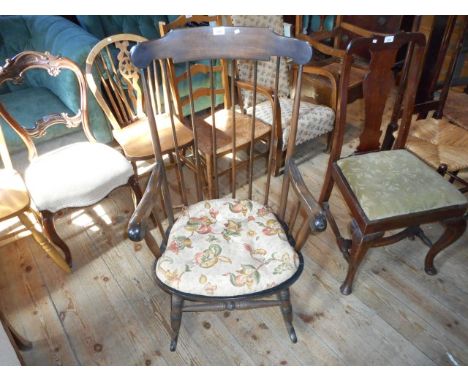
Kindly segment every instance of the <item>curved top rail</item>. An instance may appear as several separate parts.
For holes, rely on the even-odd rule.
[[[307,42],[293,38],[281,36],[267,28],[249,27],[233,27],[224,26],[220,27],[202,27],[177,29],[170,31],[167,35],[160,39],[144,42],[133,47],[130,55],[135,66],[142,68],[147,67],[154,59],[172,59],[174,63],[209,59],[235,59],[258,60],[268,60],[273,56],[282,56],[291,58],[296,64],[303,65],[310,61],[312,54],[312,48]]]

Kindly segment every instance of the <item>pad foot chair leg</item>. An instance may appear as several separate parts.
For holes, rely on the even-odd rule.
[[[344,295],[348,295],[352,293],[352,285],[358,268],[369,248],[368,239],[363,235],[357,226],[353,226],[353,236],[351,250],[350,252],[348,269],[346,277],[343,283],[340,288],[341,293]]]
[[[442,235],[438,240],[430,249],[427,254],[425,260],[425,264],[424,268],[426,273],[430,275],[434,275],[437,274],[437,270],[434,266],[434,259],[437,254],[457,240],[465,231],[467,226],[467,222],[462,216],[462,218],[443,221],[442,224],[445,225],[445,229]]]
[[[176,350],[179,332],[181,321],[182,316],[183,298],[179,296],[173,294],[171,297],[171,326],[172,330],[171,339],[170,350],[172,352]]]
[[[290,294],[289,289],[284,289],[279,292],[278,296],[281,303],[280,307],[287,330],[290,338],[293,343],[297,343],[297,338],[295,330],[292,324],[292,306],[290,300]]]
[[[43,226],[46,234],[52,242],[62,250],[65,256],[65,260],[69,267],[72,267],[72,260],[70,251],[68,247],[62,239],[61,239],[56,231],[54,221],[54,214],[49,211],[41,211],[40,213],[42,218]]]

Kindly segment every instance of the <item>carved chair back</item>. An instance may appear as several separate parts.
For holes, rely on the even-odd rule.
[[[224,107],[228,109],[231,107],[231,94],[229,90],[228,72],[228,68],[225,60],[221,59],[211,65],[205,61],[196,62],[188,68],[187,65],[184,69],[176,67],[170,58],[168,61],[168,72],[171,80],[170,83],[174,102],[176,106],[178,117],[183,118],[184,109],[190,106],[190,98],[188,94],[181,94],[180,89],[180,85],[185,82],[187,85],[188,79],[188,69],[192,78],[198,75],[206,75],[213,71],[213,76],[221,76],[221,85],[214,89],[215,97],[222,95],[224,102]],[[209,24],[213,26],[222,26],[222,20],[221,16],[208,16],[204,15],[188,16],[181,15],[171,23],[159,22],[160,35],[163,37],[172,30],[184,28],[189,26]],[[203,97],[211,97],[211,92],[210,87],[199,86],[193,93],[194,100]]]
[[[344,55],[341,69],[336,116],[330,163],[340,158],[346,123],[348,96],[348,89],[352,65],[357,56],[368,54],[370,58],[368,69],[363,81],[364,117],[364,127],[359,137],[359,144],[355,152],[360,153],[381,150],[382,119],[386,102],[392,100],[390,96],[395,84],[394,73],[392,69],[396,61],[398,51],[407,45],[408,51],[401,78],[406,86],[400,88],[393,105],[399,105],[399,99],[402,99],[401,119],[399,133],[394,149],[403,148],[406,140],[411,122],[411,117],[414,105],[416,91],[421,72],[421,61],[424,53],[425,41],[424,35],[420,33],[411,33],[401,32],[392,36],[377,36],[369,38],[356,38],[348,46]]]
[[[139,71],[132,63],[130,57],[130,50],[135,44],[148,40],[141,36],[130,34],[117,34],[104,39],[94,46],[86,59],[86,79],[91,90],[100,106],[105,113],[113,129],[118,130],[127,126],[139,119],[146,118],[143,109],[143,95]],[[163,77],[159,62],[155,61],[146,71],[146,78],[151,80],[151,91],[155,95],[154,99],[156,111],[159,115],[166,112],[167,100],[166,81]]]
[[[280,57],[290,57],[298,67],[298,80],[296,84],[294,104],[291,121],[291,133],[286,156],[286,161],[292,156],[295,148],[302,79],[302,65],[309,61],[312,53],[311,47],[306,42],[280,36],[265,28],[243,27],[202,27],[198,28],[173,30],[161,39],[142,43],[133,48],[131,56],[134,64],[141,69],[142,77],[145,69],[155,60],[170,60],[175,63],[185,62],[187,66],[187,78],[189,86],[189,96],[191,111],[191,120],[194,143],[194,151],[191,165],[197,169],[195,182],[197,201],[203,200],[201,159],[198,150],[199,141],[196,126],[197,119],[194,109],[194,97],[192,86],[192,72],[190,68],[193,61],[206,60],[210,62],[210,78],[211,88],[208,93],[211,97],[211,115],[205,119],[212,121],[211,136],[213,147],[220,148],[223,138],[222,133],[217,133],[214,101],[213,74],[214,60],[221,59],[229,62],[230,69],[231,97],[239,84],[235,69],[237,59],[252,60],[255,68],[253,84],[244,86],[253,92],[254,106],[257,89],[257,63],[275,57],[276,67],[274,98],[277,99],[278,89],[278,76]],[[250,145],[247,150],[246,171],[241,173],[234,159],[230,171],[230,197],[235,198],[253,199],[254,160],[253,145]],[[158,175],[150,180],[150,187],[161,186],[163,199],[170,226],[174,220],[171,198],[163,163],[155,118],[148,112],[156,158]],[[275,143],[275,130],[270,128],[268,168],[264,192],[260,191],[261,203],[266,206],[269,204],[269,197],[271,174],[274,168],[275,152],[272,148]],[[239,139],[246,139],[236,135],[236,125],[239,115],[232,104],[228,114],[233,126],[230,147],[232,158],[236,158]],[[278,216],[281,221],[284,217],[290,181],[289,172],[285,171]],[[259,123],[255,116],[255,106],[250,127],[251,142]],[[242,179],[248,178],[242,197],[237,187]],[[213,149],[211,159],[217,169],[217,159]],[[153,105],[146,98],[145,108],[149,111]],[[150,90],[145,81],[143,88],[145,95]],[[176,113],[171,101],[169,105],[172,113]],[[176,142],[175,148],[176,154],[179,150]],[[273,122],[273,128],[277,122],[276,117]],[[166,70],[167,65],[162,69]]]
[[[75,128],[81,125],[87,138],[91,143],[96,141],[90,129],[87,108],[87,88],[85,80],[80,68],[72,61],[66,58],[53,55],[47,52],[24,51],[7,60],[4,66],[0,68],[0,85],[8,81],[15,83],[21,82],[26,72],[33,69],[45,70],[51,76],[58,77],[63,69],[71,71],[76,77],[79,89],[80,99],[80,107],[77,113],[71,116],[64,112],[60,112],[48,115],[41,118],[35,122],[35,126],[27,128],[20,125],[6,109],[0,105],[3,118],[20,137],[27,147],[29,161],[37,156],[37,150],[34,143],[33,138],[38,138],[46,134],[49,127],[59,124],[63,124],[69,128]]]

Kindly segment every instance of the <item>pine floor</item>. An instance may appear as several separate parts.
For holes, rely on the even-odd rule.
[[[423,272],[423,259],[427,249],[421,242],[405,240],[390,246],[371,250],[359,271],[352,295],[345,297],[340,294],[339,287],[345,275],[346,264],[337,247],[331,230],[309,238],[304,248],[305,268],[303,275],[291,289],[294,312],[294,322],[299,340],[296,345],[290,342],[278,307],[248,311],[209,313],[184,313],[177,352],[169,352],[169,297],[154,285],[151,272],[153,257],[145,244],[134,243],[126,238],[126,226],[132,210],[130,192],[124,188],[116,191],[96,206],[68,213],[58,221],[59,232],[71,248],[74,261],[74,272],[67,276],[49,260],[30,235],[0,247],[0,307],[16,329],[33,343],[33,348],[22,353],[27,365],[448,365],[453,364],[468,365],[468,233],[435,259],[439,274],[431,277]],[[324,140],[320,139],[299,149],[300,169],[312,192],[318,196],[328,156],[323,152]],[[331,207],[345,233],[349,222],[346,208],[338,193],[333,193]],[[346,151],[351,151],[362,120],[357,111],[347,133]],[[439,225],[423,226],[427,234],[433,241],[442,231]],[[278,196],[281,178],[274,178],[272,188],[274,198]],[[256,192],[260,192],[265,178],[260,176],[256,181]]]

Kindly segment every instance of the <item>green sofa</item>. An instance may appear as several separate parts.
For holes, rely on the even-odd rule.
[[[109,16],[99,15],[82,15],[77,17],[78,21],[83,28],[100,40],[104,38],[115,34],[126,33],[136,34],[144,37],[150,40],[160,38],[159,27],[159,21],[169,23],[175,20],[178,16],[168,15],[170,16],[158,15],[131,15],[119,16],[113,15]],[[194,89],[198,87],[210,87],[209,75],[205,74],[198,74],[193,77],[193,83]],[[211,106],[211,102],[210,97],[201,97],[195,101],[195,111],[205,110]],[[181,97],[188,96],[188,81],[184,81],[179,84],[179,93]],[[214,85],[217,89],[222,86],[221,76],[216,72]],[[175,65],[176,73],[178,75],[185,71],[185,63]],[[190,115],[190,106],[187,104],[183,111],[185,116]],[[217,95],[215,103],[219,104],[223,102],[223,95]]]
[[[91,48],[98,42],[97,38],[86,31],[78,25],[62,17],[56,16],[0,16],[0,65],[4,65],[6,59],[12,57],[23,50],[47,51],[55,55],[61,55],[74,61],[84,70],[86,58]],[[79,106],[79,91],[75,76],[71,73],[64,71],[56,78],[50,76],[44,71],[32,71],[27,73],[23,82],[17,85],[10,82],[0,87],[0,102],[21,124],[27,128],[33,127],[36,120],[45,115],[60,112],[77,113]],[[112,137],[108,123],[103,113],[90,92],[88,92],[88,107],[90,123],[95,136],[100,142],[107,143],[112,142]],[[15,153],[25,148],[23,143],[14,131],[0,117],[0,123],[3,129],[7,144],[11,153]],[[44,141],[74,133],[78,129],[69,129],[62,125],[58,125],[50,128],[47,134],[38,141]]]

